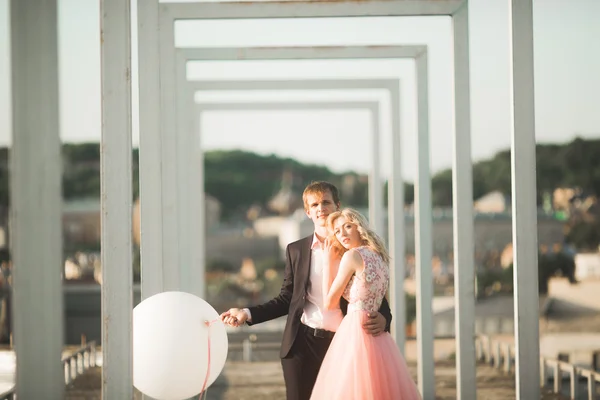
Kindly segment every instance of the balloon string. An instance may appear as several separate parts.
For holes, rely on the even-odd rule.
[[[203,394],[205,394],[205,392],[210,373],[211,357],[211,345],[210,326],[214,323],[220,321],[220,319],[218,318],[211,321],[204,321],[205,325],[208,327],[207,340],[207,360],[208,358],[207,365],[207,370],[202,389],[200,393],[199,399],[201,399]]]

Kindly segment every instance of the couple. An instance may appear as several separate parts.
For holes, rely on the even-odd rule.
[[[389,280],[389,257],[381,239],[370,229],[363,216],[351,209],[339,210],[340,202],[337,188],[329,182],[313,182],[304,190],[303,200],[306,213],[314,225],[314,234],[287,245],[285,274],[280,294],[265,304],[244,309],[233,308],[221,314],[221,319],[230,326],[253,325],[288,314],[280,353],[288,400],[324,400],[347,399],[408,400],[421,399],[398,348],[388,332],[392,317],[386,297]]]

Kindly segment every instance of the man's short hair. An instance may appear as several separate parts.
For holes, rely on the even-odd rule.
[[[310,183],[305,189],[302,196],[303,201],[305,210],[308,210],[307,197],[309,195],[313,195],[318,194],[322,195],[328,192],[331,193],[334,202],[338,207],[340,203],[339,192],[336,186],[329,182],[325,181],[316,181]]]

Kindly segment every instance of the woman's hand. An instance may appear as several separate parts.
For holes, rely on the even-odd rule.
[[[324,252],[325,260],[328,266],[332,267],[333,266],[337,266],[339,263],[343,254],[342,248],[336,238],[332,236],[330,236],[325,239],[324,244]]]

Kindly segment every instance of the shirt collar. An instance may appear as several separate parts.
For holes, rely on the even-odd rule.
[[[313,235],[313,240],[311,246],[311,250],[322,250],[322,245],[323,245],[321,241],[320,242],[315,232]]]

